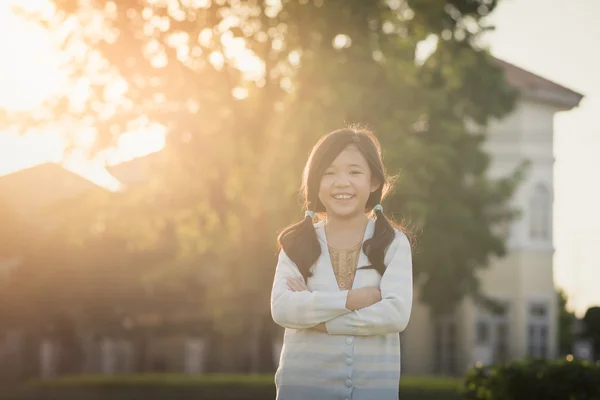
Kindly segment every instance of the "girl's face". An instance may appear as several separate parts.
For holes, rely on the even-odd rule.
[[[367,201],[371,193],[379,188],[379,182],[372,181],[371,171],[365,158],[355,145],[350,145],[342,151],[325,171],[321,179],[319,190],[319,198],[325,208],[329,218],[346,218],[354,217],[361,214],[364,215]]]

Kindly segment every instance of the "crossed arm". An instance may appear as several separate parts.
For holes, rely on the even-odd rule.
[[[387,268],[381,280],[379,288],[361,288],[348,291],[325,292],[317,291],[310,292],[296,266],[282,250],[280,254],[271,295],[271,311],[274,321],[283,327],[298,329],[316,329],[333,334],[356,335],[377,335],[403,331],[407,326],[412,305],[412,265],[410,245],[405,235],[399,232],[386,254],[386,262]]]
[[[349,310],[353,311],[370,306],[382,300],[380,288],[372,286],[349,290],[347,295],[345,307]],[[310,291],[303,279],[300,277],[289,277],[287,280],[288,288],[294,292]],[[309,329],[312,329],[328,333],[325,321]]]

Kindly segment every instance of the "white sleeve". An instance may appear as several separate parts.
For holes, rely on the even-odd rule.
[[[295,292],[287,287],[287,277],[302,277],[300,271],[290,258],[281,249],[276,269],[271,295],[271,313],[274,321],[282,327],[295,329],[310,328],[351,311],[346,306],[348,291],[335,291],[329,292],[317,291],[311,292],[307,291]]]
[[[406,328],[410,318],[413,293],[412,270],[412,257],[410,244],[405,234],[396,230],[396,238],[386,253],[386,263],[387,267],[380,282],[382,300],[372,305],[332,319],[326,322],[327,331],[331,334],[360,335],[381,335],[391,333],[401,332]]]

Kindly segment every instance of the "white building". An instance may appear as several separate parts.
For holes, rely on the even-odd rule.
[[[508,82],[520,90],[521,96],[512,114],[488,126],[488,136],[485,148],[492,157],[489,176],[497,177],[509,175],[523,160],[530,160],[529,173],[514,197],[513,204],[522,211],[521,217],[510,228],[507,257],[495,261],[481,276],[482,291],[507,305],[503,315],[491,315],[479,308],[470,300],[464,301],[455,314],[440,321],[433,321],[425,305],[415,304],[409,326],[402,335],[403,371],[407,374],[462,374],[466,368],[477,363],[488,364],[507,359],[518,359],[528,356],[550,358],[557,356],[557,299],[553,278],[553,253],[552,224],[554,155],[553,150],[554,115],[558,112],[570,110],[578,105],[583,96],[571,90],[498,59],[498,64],[504,69]]]

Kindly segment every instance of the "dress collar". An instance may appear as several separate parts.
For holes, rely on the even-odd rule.
[[[324,226],[326,220],[321,220],[314,225],[317,236],[323,243],[327,244],[327,241]],[[369,239],[373,236],[375,223],[375,219],[369,217],[363,238],[363,242]]]

